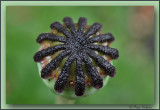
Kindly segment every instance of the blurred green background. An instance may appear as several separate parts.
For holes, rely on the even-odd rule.
[[[35,52],[39,49],[40,45],[36,43],[37,36],[41,33],[50,31],[49,27],[51,23],[55,21],[60,21],[62,24],[62,19],[67,16],[72,17],[75,23],[77,23],[79,17],[84,17],[88,18],[88,24],[91,25],[95,22],[99,22],[103,25],[102,32],[105,33],[109,32],[113,34],[116,40],[110,46],[118,49],[120,56],[118,60],[114,61],[114,65],[117,69],[117,73],[114,78],[110,78],[108,84],[104,87],[92,95],[84,98],[78,98],[75,103],[78,104],[153,104],[154,102],[154,11],[153,7],[146,6],[140,7],[136,7],[100,6],[83,6],[85,7],[79,6],[35,6],[8,6],[6,13],[6,104],[55,104],[56,102],[57,95],[53,94],[45,85],[42,81],[38,74],[38,70],[37,65],[33,60],[33,56]]]

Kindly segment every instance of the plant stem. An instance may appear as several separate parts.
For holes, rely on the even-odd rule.
[[[62,97],[63,96],[58,96],[57,99],[57,104],[74,104],[75,102],[75,100],[74,99],[70,99]]]

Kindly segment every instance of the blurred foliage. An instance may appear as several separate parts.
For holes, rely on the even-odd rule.
[[[130,11],[138,8],[132,7],[104,6],[98,7],[100,6],[86,6],[82,7],[78,6],[75,7],[71,6],[25,6],[22,7],[18,6],[8,6],[6,13],[6,93],[7,91],[6,100],[6,104],[55,104],[56,102],[57,95],[53,94],[45,85],[42,81],[38,74],[38,70],[37,65],[33,60],[33,56],[35,52],[39,49],[40,45],[36,43],[37,36],[41,33],[50,31],[49,27],[51,23],[55,21],[60,21],[62,24],[62,19],[67,16],[73,17],[74,22],[77,22],[79,17],[84,17],[88,18],[88,24],[92,26],[92,23],[97,22],[103,24],[102,32],[104,33],[109,32],[113,34],[115,38],[115,42],[111,43],[111,47],[119,49],[120,56],[118,60],[114,61],[114,65],[117,69],[117,73],[114,78],[110,78],[108,84],[94,94],[84,98],[79,98],[76,100],[76,104],[154,104],[154,58],[153,54],[154,52],[152,48],[148,48],[154,46],[154,35],[152,34],[148,37],[143,36],[143,38],[139,39],[130,34],[133,29],[128,28],[134,23],[130,19],[136,12]],[[150,43],[145,43],[149,41],[153,41]],[[152,19],[150,22],[154,22]],[[155,29],[149,28],[153,30]]]

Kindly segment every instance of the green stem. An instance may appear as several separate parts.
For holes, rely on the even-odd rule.
[[[70,99],[62,97],[63,96],[58,96],[57,99],[57,104],[74,104],[75,102],[75,100],[74,99]]]

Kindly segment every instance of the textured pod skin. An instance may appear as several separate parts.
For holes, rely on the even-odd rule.
[[[98,42],[102,43],[106,42],[110,42],[110,43],[114,41],[114,38],[111,33],[109,33],[105,34],[98,35],[95,37],[89,38],[88,42],[89,40],[89,43],[94,43],[98,41]]]
[[[58,46],[50,47],[49,47],[43,50],[39,51],[36,53],[35,53],[34,57],[34,61],[37,62],[41,61],[43,58],[49,55],[51,55],[60,50],[62,50],[66,48],[66,46],[64,45],[56,45]]]
[[[41,73],[41,77],[44,78],[48,77],[53,70],[57,68],[59,64],[63,59],[65,57],[71,53],[71,51],[69,50],[65,50],[67,51],[64,51],[57,56],[56,56],[54,60],[53,60],[46,66],[42,69]]]
[[[66,38],[62,36],[58,36],[54,34],[50,33],[43,33],[39,35],[37,39],[37,43],[41,43],[45,40],[55,41],[64,42],[65,44]]]
[[[75,89],[75,94],[78,96],[82,96],[84,94],[85,90],[85,73],[83,72],[82,63],[81,59],[79,58],[77,58],[76,63],[76,76]]]
[[[117,59],[119,56],[118,50],[114,48],[109,47],[109,44],[115,40],[111,33],[101,34],[100,32],[102,25],[98,23],[95,23],[89,27],[87,24],[87,18],[80,18],[76,27],[71,18],[67,17],[63,19],[64,25],[58,22],[55,22],[50,25],[51,33],[43,33],[39,35],[37,39],[37,43],[41,43],[42,47],[39,51],[35,53],[34,57],[34,61],[39,63],[39,65],[41,76],[46,84],[50,86],[50,82],[55,82],[53,86],[48,87],[59,93],[65,94],[66,89],[70,88],[74,89],[75,96],[86,96],[86,90],[89,88],[99,89],[103,87],[104,84],[103,79],[108,79],[108,76],[112,77],[115,75],[116,71],[115,67],[111,63],[111,59]],[[99,71],[97,68],[98,65],[101,69]],[[103,43],[108,43],[104,47]],[[92,62],[95,61],[96,65]],[[101,55],[102,53],[105,57]]]
[[[70,86],[68,86],[66,87],[64,92],[60,94],[55,91],[54,87],[55,83],[54,79],[42,79],[45,85],[54,93],[58,95],[60,95],[64,97],[72,99],[77,98],[79,98],[79,96],[84,97],[88,96],[96,92],[98,89],[96,89],[91,86],[86,87],[85,90],[85,94],[82,95],[84,96],[80,95],[83,93],[78,90],[74,91],[72,87]],[[103,85],[107,85],[107,84],[109,80],[109,76],[105,76],[104,78],[103,76]],[[38,63],[39,76],[41,76],[41,72],[42,68],[40,67],[42,67],[40,63]],[[75,95],[76,94],[78,95]]]

